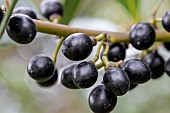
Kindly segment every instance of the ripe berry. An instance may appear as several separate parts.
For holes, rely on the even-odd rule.
[[[1,8],[0,9],[0,24],[3,18],[4,14]]]
[[[63,14],[63,5],[57,0],[43,0],[40,5],[40,11],[42,15],[49,19],[50,19],[50,16],[54,14],[56,14],[62,16]]]
[[[150,76],[154,79],[156,79],[160,77],[164,72],[164,59],[159,55],[157,51],[153,50],[155,51],[151,51],[151,53],[143,57],[142,61],[148,65],[150,69],[151,73],[152,71],[152,76]]]
[[[37,17],[34,11],[30,8],[29,7],[21,6],[22,7],[18,7],[14,9],[13,14],[24,14],[32,18],[33,19],[37,19]]]
[[[110,47],[108,53],[108,60],[110,61],[117,62],[121,60],[124,60],[126,53],[126,51],[123,46],[119,43],[113,43],[115,44],[110,44]]]
[[[81,33],[75,33],[71,35],[66,38],[66,40],[64,40],[62,47],[62,51],[65,56],[69,59],[71,60],[78,61],[82,60],[88,57],[91,53],[93,48],[93,44],[91,38],[85,34]]]
[[[55,66],[52,60],[48,57],[44,55],[40,54],[41,55],[37,55],[32,58],[29,62],[28,66],[27,67],[28,75],[29,73],[30,77],[39,82],[44,82],[50,79],[50,77],[51,79],[53,75],[55,70]]]
[[[113,67],[109,67],[106,71],[103,78],[104,86],[105,84],[106,89],[117,96],[121,96],[125,94],[127,93],[125,92],[128,92],[130,86],[130,82],[128,76],[122,69]]]
[[[166,42],[165,44],[164,42],[164,48],[165,46],[166,50],[170,51],[170,42]]]
[[[130,86],[129,90],[131,90],[137,87],[139,85],[137,84],[130,84]]]
[[[95,83],[97,80],[98,76],[98,72],[95,66],[96,65],[91,62],[82,62],[78,64],[74,67],[73,74],[74,74],[72,79],[75,85],[79,88],[88,88],[95,84]]]
[[[55,71],[52,77],[53,78],[50,78],[49,80],[42,82],[38,82],[37,80],[37,84],[42,87],[50,87],[54,85],[57,81],[58,77],[58,70],[56,68]]]
[[[137,59],[132,59],[127,61],[123,64],[122,69],[123,67],[123,69],[127,74],[130,80],[130,83],[135,84],[141,84],[147,82],[149,79],[150,81],[151,75],[151,73],[149,68],[146,64],[141,61]]]
[[[165,68],[165,72],[168,73],[166,74],[170,76],[170,57],[165,63],[164,70]]]
[[[31,42],[35,37],[37,32],[36,30],[36,26],[30,17],[26,15],[22,14],[16,14],[12,16],[11,17],[7,26],[6,30],[10,38],[14,41],[21,44],[27,44]]]
[[[66,87],[70,89],[78,89],[78,87],[74,84],[72,79],[73,75],[73,70],[76,65],[77,64],[72,64],[74,65],[70,65],[63,70],[61,74],[61,84]]]
[[[170,32],[170,11],[169,12],[168,10],[162,18],[162,25],[166,31]]]
[[[91,109],[94,113],[108,113],[112,111],[115,107],[117,102],[117,97],[113,94],[106,90],[104,85],[100,85],[98,86],[94,89],[91,92],[89,96],[88,103],[89,101],[89,105]]]
[[[134,25],[133,25],[130,31],[130,36],[129,34],[130,42],[132,45],[134,47],[139,50],[145,50],[149,48],[154,43],[155,39],[155,31],[151,24],[142,22],[139,23]]]

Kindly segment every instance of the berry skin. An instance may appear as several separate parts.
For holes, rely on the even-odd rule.
[[[166,50],[170,51],[170,42],[166,42],[165,44],[164,42],[164,48],[165,46]]]
[[[0,24],[3,18],[4,14],[1,8],[0,9]]]
[[[155,31],[151,24],[143,22],[140,22],[140,23],[133,25],[130,31],[129,38],[130,38],[130,42],[132,45],[134,47],[139,50],[145,50],[149,48],[154,43],[155,39]]]
[[[167,73],[168,76],[170,76],[170,57],[165,63],[165,64],[164,68],[166,73]]]
[[[103,78],[104,86],[105,84],[106,89],[117,96],[121,96],[127,93],[129,89],[130,85],[130,82],[128,76],[122,69],[113,67],[109,67],[106,71]]]
[[[91,109],[94,113],[108,113],[112,111],[115,107],[117,102],[117,97],[113,94],[106,90],[104,85],[100,85],[98,86],[92,90],[89,96],[88,103],[89,101],[89,105]]]
[[[52,86],[57,82],[58,76],[58,70],[56,68],[55,71],[52,77],[53,78],[51,78],[48,80],[44,82],[38,82],[37,80],[37,84],[42,87],[47,88]]]
[[[30,8],[29,7],[21,6],[22,7],[18,7],[14,9],[13,14],[24,14],[32,18],[33,19],[37,19],[37,17],[34,11]]]
[[[96,65],[91,62],[82,62],[78,64],[74,67],[73,74],[74,74],[72,78],[73,81],[75,85],[79,88],[88,88],[95,84],[95,83],[97,80],[98,76],[98,72],[95,66]]]
[[[122,45],[118,43],[113,43],[115,44],[110,44],[110,47],[108,53],[108,60],[110,61],[117,62],[121,60],[125,60],[124,59],[126,55],[126,51],[123,46],[124,45]]]
[[[170,11],[169,12],[168,10],[162,18],[162,25],[166,31],[170,32]]]
[[[123,67],[123,69],[127,74],[130,80],[130,83],[135,84],[141,84],[147,82],[149,79],[150,81],[151,75],[151,73],[149,68],[146,64],[141,61],[137,59],[132,59],[127,61],[123,64],[122,69]]]
[[[49,19],[50,19],[50,16],[54,14],[56,14],[62,16],[64,11],[63,12],[64,8],[63,10],[63,5],[57,0],[43,0],[40,5],[40,11],[42,15]]]
[[[55,70],[55,66],[52,60],[48,57],[44,55],[40,54],[41,55],[37,55],[32,58],[29,62],[28,66],[27,67],[27,71],[30,76],[30,77],[39,82],[44,82],[50,79],[50,77],[51,79],[53,75]]]
[[[12,16],[11,17],[8,24],[6,29],[7,33],[12,40],[20,44],[27,44],[31,42],[32,42],[32,41],[35,37],[37,32],[36,30],[36,26],[30,17],[26,15],[22,14],[16,14]]]
[[[130,84],[129,92],[131,90],[132,90],[138,86],[137,84]]]
[[[159,55],[157,51],[153,50],[150,54],[144,56],[142,60],[142,61],[148,65],[150,69],[151,73],[152,71],[152,76],[150,76],[154,79],[156,79],[160,77],[164,72],[164,63],[165,63],[163,58]]]
[[[64,40],[62,47],[62,51],[65,56],[69,59],[74,61],[78,61],[82,60],[86,58],[91,54],[93,47],[93,43],[90,37],[83,33],[75,33],[71,35],[66,38],[66,40]]]
[[[77,64],[72,64],[74,65],[70,65],[63,70],[61,74],[61,84],[67,88],[72,89],[78,89],[78,87],[74,84],[72,79],[73,75],[73,70],[76,65]]]

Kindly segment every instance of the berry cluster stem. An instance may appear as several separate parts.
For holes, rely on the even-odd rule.
[[[13,0],[11,4],[9,9],[3,19],[1,23],[0,30],[0,39],[1,39],[7,25],[10,17],[12,14],[13,10],[15,6],[18,1],[19,0]]]
[[[105,49],[102,56],[102,60],[107,70],[107,68],[108,68],[110,64],[107,56],[108,55],[109,47],[108,43],[105,43]]]

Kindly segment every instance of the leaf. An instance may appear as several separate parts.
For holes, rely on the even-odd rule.
[[[140,0],[118,0],[127,10],[134,18],[135,20],[139,20],[138,10],[138,6],[140,2]]]
[[[61,21],[62,24],[68,24],[70,21],[74,16],[78,6],[79,6],[79,5],[81,1],[82,0],[66,0],[64,6],[64,12],[63,19]]]

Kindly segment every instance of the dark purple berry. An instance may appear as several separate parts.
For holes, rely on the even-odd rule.
[[[162,18],[162,25],[166,31],[170,32],[170,9],[169,12],[168,10]]]
[[[115,107],[117,102],[117,97],[113,94],[106,90],[104,85],[100,85],[98,86],[92,90],[89,96],[88,103],[89,101],[89,105],[91,109],[94,113],[108,113],[112,111]]]
[[[113,43],[115,44],[110,44],[110,47],[108,53],[108,60],[110,61],[117,62],[121,60],[125,60],[124,59],[126,55],[126,51],[123,46],[119,43]]]
[[[164,68],[166,73],[167,73],[168,76],[170,76],[170,57],[165,63],[165,64]]]
[[[138,84],[130,84],[130,86],[129,90],[132,90],[138,86]]]
[[[4,14],[1,8],[0,9],[0,24],[4,16]]]
[[[97,80],[98,76],[98,72],[95,66],[96,65],[91,62],[82,62],[78,64],[74,67],[73,74],[74,74],[72,79],[75,85],[79,88],[88,88],[95,84]]]
[[[35,37],[37,32],[36,30],[36,26],[30,17],[26,15],[22,14],[16,14],[12,16],[11,17],[7,26],[6,30],[10,38],[14,41],[21,44],[27,44],[31,42],[32,42],[32,41]]]
[[[58,70],[56,68],[55,71],[52,77],[53,78],[50,78],[49,80],[42,82],[38,82],[37,80],[37,84],[40,86],[45,88],[53,86],[57,81],[58,77]]]
[[[78,89],[78,87],[74,84],[72,79],[73,75],[73,70],[76,65],[77,64],[72,64],[74,65],[70,65],[64,69],[63,70],[61,74],[61,84],[67,88],[72,89]]]
[[[153,52],[152,50],[150,54],[144,56],[142,60],[142,61],[148,65],[152,74],[152,76],[150,76],[154,79],[156,79],[160,77],[164,72],[164,59],[159,55],[157,51],[154,50]]]
[[[42,15],[49,19],[50,19],[50,16],[54,15],[54,14],[62,16],[63,14],[63,9],[64,11],[63,6],[59,1],[60,0],[43,0],[40,5],[40,11]]]
[[[155,39],[155,31],[151,24],[149,23],[142,22],[138,23],[132,26],[131,31],[130,29],[129,39],[130,37],[130,42],[132,45],[134,47],[139,50],[145,50],[149,48],[154,43]]]
[[[166,42],[165,44],[164,42],[164,48],[165,46],[166,50],[170,51],[170,42]]]
[[[28,66],[27,67],[28,75],[29,73],[30,77],[39,82],[44,82],[50,79],[50,77],[51,79],[53,75],[55,70],[55,66],[52,60],[47,56],[40,54],[41,55],[37,55],[32,58],[29,62]]]
[[[106,71],[103,78],[104,86],[105,84],[106,89],[117,96],[121,96],[127,93],[129,89],[130,85],[130,82],[128,76],[122,69],[114,67],[109,67]]]
[[[123,64],[122,69],[123,67],[123,69],[127,74],[130,80],[130,83],[135,84],[141,84],[147,82],[149,79],[150,81],[151,76],[151,72],[149,68],[146,64],[141,61],[137,59],[132,59],[127,61]]]
[[[85,34],[81,33],[75,33],[71,35],[66,38],[66,40],[64,40],[62,47],[62,51],[65,56],[69,59],[74,61],[78,61],[82,60],[86,58],[91,54],[93,47],[93,43],[90,37]]]
[[[34,11],[30,8],[29,7],[21,6],[22,7],[18,7],[14,9],[13,14],[24,14],[32,18],[33,19],[37,19],[37,17]]]

